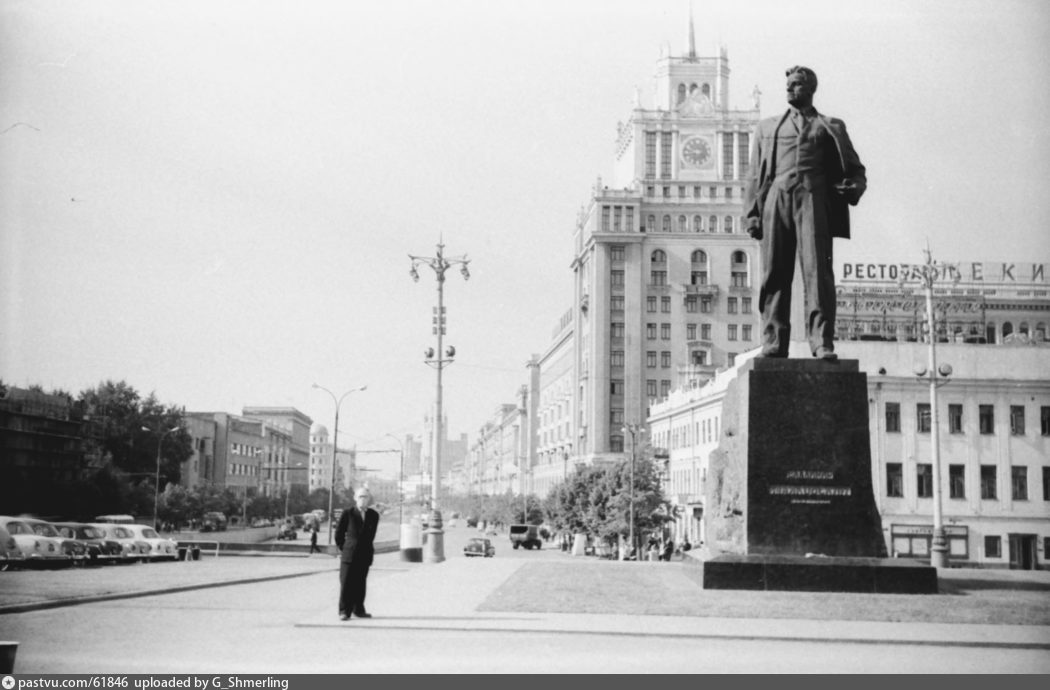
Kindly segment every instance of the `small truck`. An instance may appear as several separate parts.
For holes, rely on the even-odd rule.
[[[509,529],[509,537],[513,548],[518,549],[520,545],[529,550],[534,548],[538,549],[542,549],[542,540],[539,531],[539,527],[535,525],[518,524],[520,525],[511,525]]]

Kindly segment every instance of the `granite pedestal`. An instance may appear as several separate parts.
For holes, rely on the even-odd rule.
[[[709,559],[704,561],[702,583],[705,588],[828,591],[936,592],[936,569],[906,561],[887,559],[886,544],[873,494],[866,377],[855,360],[822,360],[757,358],[740,365],[736,379],[729,384],[723,404],[720,443],[709,462],[704,517]]]

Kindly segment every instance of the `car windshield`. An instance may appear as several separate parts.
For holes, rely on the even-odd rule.
[[[144,538],[151,539],[156,539],[160,538],[158,533],[154,529],[150,528],[143,528],[141,533]]]
[[[88,526],[80,528],[80,533],[83,538],[90,539],[99,539],[104,537],[101,531],[95,528]]]
[[[47,523],[33,523],[32,526],[34,532],[40,536],[53,537],[62,537],[54,526]]]
[[[129,539],[134,537],[133,533],[125,528],[121,527],[114,527],[110,529],[114,537],[122,539]]]
[[[33,530],[26,524],[19,522],[9,522],[6,526],[9,533],[13,535],[18,534],[30,535],[34,534]]]

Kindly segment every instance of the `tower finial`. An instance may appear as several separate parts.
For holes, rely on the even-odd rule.
[[[689,21],[688,44],[688,54],[689,58],[696,58],[695,37],[692,2],[690,2],[689,9]]]

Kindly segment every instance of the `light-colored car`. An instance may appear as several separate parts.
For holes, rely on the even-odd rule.
[[[177,543],[170,539],[163,537],[152,527],[144,525],[132,524],[122,526],[133,532],[136,538],[149,544],[149,551],[148,556],[151,561],[172,560],[177,560],[178,554]]]
[[[23,564],[30,566],[67,566],[72,564],[73,560],[63,549],[61,537],[54,538],[38,534],[24,519],[7,516],[0,516],[0,524],[14,540],[24,557]]]
[[[13,567],[18,567],[24,564],[25,556],[19,548],[17,543],[5,527],[0,527],[0,571],[5,571]]]
[[[133,531],[125,524],[104,523],[91,523],[91,526],[97,529],[104,534],[105,538],[113,540],[119,543],[122,549],[123,562],[130,563],[149,560],[150,546],[148,542],[138,539]]]
[[[71,561],[73,565],[81,566],[88,560],[88,547],[84,542],[78,539],[63,536],[53,523],[35,518],[22,518],[22,521],[29,525],[36,534],[43,537],[56,539],[60,540],[63,552]]]

